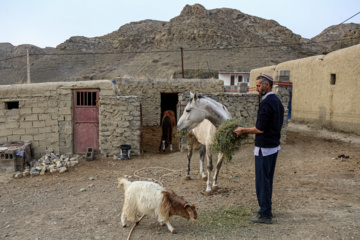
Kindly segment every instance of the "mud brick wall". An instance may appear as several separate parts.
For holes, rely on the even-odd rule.
[[[227,107],[233,118],[240,118],[244,120],[245,124],[251,126],[249,127],[255,126],[257,115],[258,107],[259,109],[260,98],[259,94],[255,93],[217,93],[213,94],[205,93],[198,93],[201,95],[209,97],[222,104]],[[284,114],[284,122],[281,134],[281,142],[286,144],[286,137],[288,121],[287,120],[287,107],[289,100],[289,93],[284,93],[282,94],[276,94],[282,102],[284,106],[285,113]],[[183,112],[185,107],[189,100],[189,94],[185,93],[179,94],[180,108],[180,116]],[[250,137],[247,141],[247,143],[254,143],[254,135],[250,135]]]
[[[114,155],[118,156],[120,153],[120,146],[124,144],[131,145],[131,155],[140,155],[140,142],[141,118],[140,107],[141,97],[131,96],[103,96],[100,101],[100,120],[99,133],[101,150],[101,154],[110,156]]]
[[[105,80],[101,81],[95,81],[52,83],[24,84],[14,85],[5,85],[0,87],[0,142],[25,141],[31,141],[34,151],[34,158],[38,158],[42,156],[46,149],[51,149],[62,154],[73,154],[73,89],[100,89],[100,99],[105,96],[114,95],[114,87],[111,81]],[[6,105],[10,102],[18,102],[18,108],[7,109]]]
[[[222,80],[212,79],[134,79],[118,78],[116,80],[119,93],[120,96],[142,96],[141,104],[142,104],[142,121],[143,126],[158,126],[161,113],[161,93],[180,93],[192,91],[193,92],[204,92],[209,93],[224,92],[224,84]]]

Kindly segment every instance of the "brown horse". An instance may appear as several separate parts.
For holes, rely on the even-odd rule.
[[[161,127],[162,129],[162,135],[158,152],[162,151],[165,152],[167,147],[169,146],[171,151],[173,150],[172,145],[172,130],[176,123],[175,113],[171,110],[166,110],[163,115]]]

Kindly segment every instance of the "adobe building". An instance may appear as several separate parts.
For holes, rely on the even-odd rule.
[[[267,73],[273,76],[275,80],[279,80],[281,73],[289,72],[288,80],[292,82],[292,95],[291,118],[294,121],[317,124],[324,127],[352,133],[360,134],[360,110],[358,98],[358,91],[360,88],[360,83],[359,79],[360,73],[360,44],[333,52],[326,55],[320,55],[281,63],[277,65],[260,68],[252,70],[250,74],[250,87],[255,87],[255,78],[262,73]]]
[[[131,145],[131,153],[138,156],[141,151],[141,126],[159,126],[162,113],[168,108],[176,111],[177,93],[188,91],[223,92],[223,82],[216,80],[147,80],[117,79],[116,80],[104,80],[65,82],[58,82],[4,85],[0,86],[0,136],[0,143],[23,142],[30,142],[34,151],[34,157],[38,158],[44,154],[46,150],[51,149],[60,154],[85,154],[89,147],[94,149],[95,154],[101,154],[109,156],[119,155],[121,144]]]

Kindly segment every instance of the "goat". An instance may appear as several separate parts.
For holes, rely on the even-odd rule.
[[[133,182],[129,181],[125,178],[119,178],[118,181],[119,182],[118,187],[123,186],[125,191],[125,198],[121,216],[121,222],[123,227],[126,227],[126,220],[135,222],[136,225],[140,222],[136,214],[144,214],[158,217],[158,220],[162,226],[166,224],[168,228],[172,233],[176,233],[176,231],[169,222],[169,218],[174,214],[195,222],[197,214],[194,204],[191,204],[181,197],[177,196],[173,190],[164,188],[156,183],[148,181],[137,181]]]

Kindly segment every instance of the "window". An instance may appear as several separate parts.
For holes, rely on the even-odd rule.
[[[15,109],[19,109],[19,102],[17,101],[13,101],[15,102],[5,102],[5,109],[10,110]]]
[[[330,83],[331,85],[335,85],[336,81],[336,74],[331,74]]]
[[[96,99],[97,101],[96,94],[98,93],[91,91],[87,92],[83,91],[83,92],[78,91],[80,92],[76,92],[76,105],[79,106],[96,106]]]

